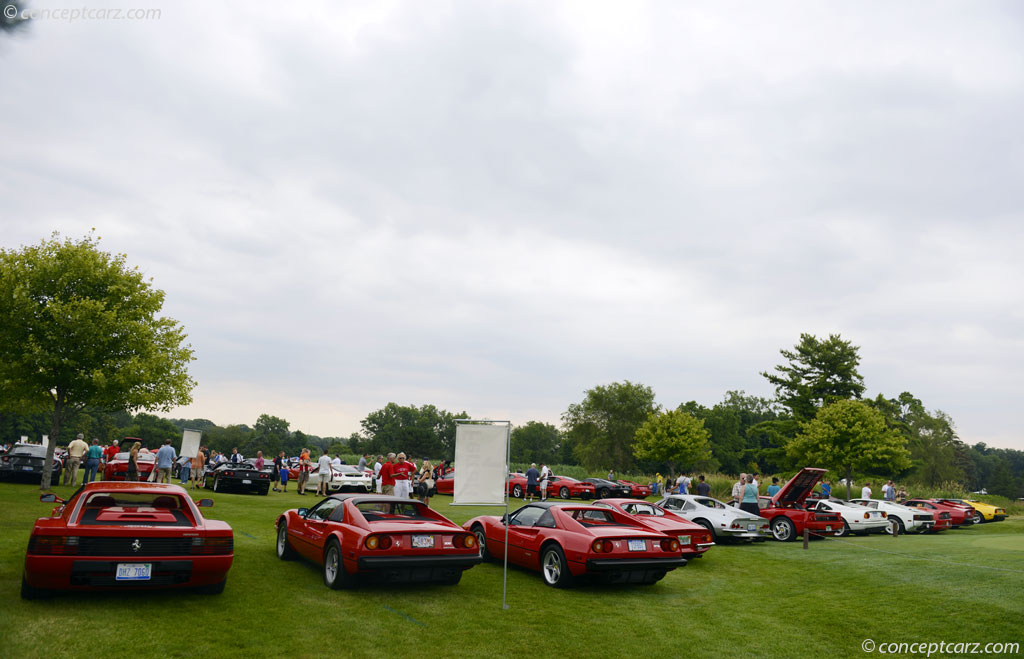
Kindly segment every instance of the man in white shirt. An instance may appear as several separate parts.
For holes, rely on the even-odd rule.
[[[324,448],[322,456],[318,459],[318,472],[317,495],[326,496],[329,492],[329,485],[332,475],[332,468],[331,459],[328,453],[328,449]]]
[[[75,487],[77,476],[83,456],[89,447],[84,441],[84,434],[79,433],[74,441],[69,443],[68,448],[68,463],[67,468],[64,474],[64,484],[67,485],[70,479],[70,486]]]
[[[547,497],[547,491],[551,475],[551,470],[542,462],[540,473],[539,484],[540,485],[541,501],[545,501]]]
[[[332,466],[340,470],[342,463],[340,456],[336,455],[335,456],[331,462]]]
[[[872,491],[870,487],[870,481],[862,488],[861,497],[863,499],[871,499]]]
[[[374,477],[376,484],[376,493],[381,495],[382,491],[382,483],[380,475],[381,470],[383,465],[381,461],[383,456],[378,455],[378,457],[374,465]]]

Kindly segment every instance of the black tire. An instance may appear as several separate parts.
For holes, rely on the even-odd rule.
[[[848,537],[851,533],[850,528],[847,522],[844,519],[842,527],[835,532],[834,537]]]
[[[226,584],[226,579],[218,583],[202,586],[195,588],[197,593],[209,595],[218,595],[224,592]]]
[[[292,560],[296,558],[297,554],[290,544],[287,535],[287,524],[283,521],[278,525],[276,548],[278,558],[282,560]]]
[[[24,573],[21,586],[21,598],[27,600],[32,600],[47,599],[53,597],[53,591],[34,587],[28,585]]]
[[[563,499],[569,499],[570,497],[570,493],[568,487],[562,486],[559,491],[559,496]]]
[[[492,560],[493,558],[487,547],[487,543],[485,533],[482,525],[476,524],[471,529],[476,537],[482,559],[486,562]]]
[[[351,584],[351,578],[345,570],[340,546],[336,539],[331,539],[328,543],[324,553],[324,561],[323,566],[324,582],[327,587],[335,590],[349,587]]]
[[[900,518],[890,514],[889,519],[889,523],[886,528],[885,532],[890,535],[893,535],[895,526],[901,536],[905,531],[905,526],[903,522]]]
[[[259,491],[258,492],[259,495],[268,495],[270,489],[270,485],[266,484],[265,486],[261,487]]]
[[[718,536],[715,529],[713,524],[709,521],[704,519],[698,519],[694,522],[700,525],[709,530],[712,536],[712,542],[718,542]]]
[[[795,526],[792,521],[785,517],[779,517],[771,522],[771,531],[775,540],[782,542],[792,541],[796,539],[797,535]]]
[[[984,517],[981,512],[976,510],[973,516],[973,523],[977,525],[977,524],[981,524],[985,521]]]
[[[601,488],[598,492],[597,498],[608,498],[610,495],[610,490],[607,488]]]
[[[519,498],[523,498],[523,488],[517,484],[513,486],[512,493],[514,497]]]
[[[571,586],[573,578],[562,550],[557,544],[550,544],[543,549],[541,555],[541,568],[542,576],[546,584],[555,588],[567,588]]]

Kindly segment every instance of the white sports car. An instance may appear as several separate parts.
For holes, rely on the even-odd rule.
[[[372,488],[372,476],[351,465],[341,465],[340,467],[332,466],[332,473],[330,482],[328,484],[329,489],[334,492],[343,491],[366,492],[371,492]]]
[[[899,533],[910,532],[924,532],[930,530],[935,524],[934,516],[928,511],[882,500],[868,499],[852,499],[850,503],[881,511],[887,514],[889,525],[886,530],[888,534],[893,534],[893,527],[898,527]]]
[[[695,495],[670,495],[657,502],[658,505],[688,520],[701,525],[710,530],[715,541],[721,538],[734,538],[756,540],[764,540],[769,531],[767,520],[759,516],[752,515],[738,508],[731,507],[711,497]]]
[[[807,501],[806,509],[827,512],[838,512],[843,520],[843,528],[836,532],[835,537],[842,537],[851,534],[861,534],[891,532],[886,512],[832,499],[826,500],[813,499]]]

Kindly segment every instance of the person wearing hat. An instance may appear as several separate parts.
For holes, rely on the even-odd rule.
[[[76,483],[78,473],[83,456],[87,451],[89,447],[84,441],[84,435],[80,432],[76,438],[68,446],[68,463],[64,475],[63,484],[70,484],[73,488]]]

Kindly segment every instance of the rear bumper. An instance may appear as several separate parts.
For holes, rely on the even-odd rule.
[[[129,590],[171,587],[191,587],[217,584],[225,580],[233,561],[233,555],[219,556],[183,557],[122,557],[26,556],[24,576],[28,585],[37,588],[53,590]],[[152,563],[152,576],[148,581],[116,581],[116,572],[118,563]]]
[[[681,557],[677,558],[631,558],[609,559],[587,559],[586,564],[587,570],[596,572],[634,570],[670,570],[687,565],[687,560]]]
[[[482,557],[478,553],[471,555],[438,555],[416,556],[362,556],[357,559],[357,565],[360,571],[425,568],[441,568],[466,569],[482,562]]]

